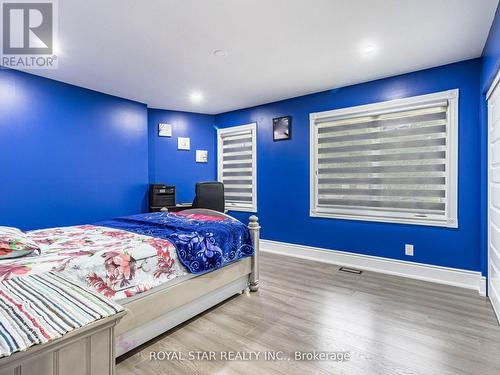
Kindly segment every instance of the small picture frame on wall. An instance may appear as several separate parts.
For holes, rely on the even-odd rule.
[[[190,138],[184,137],[178,137],[178,150],[190,150]]]
[[[273,121],[273,141],[291,140],[291,116],[282,116],[284,117],[274,118]]]
[[[206,150],[196,150],[196,162],[199,163],[207,163],[208,161],[208,151]]]
[[[158,136],[161,137],[171,137],[172,135],[172,125],[167,123],[159,123],[158,126]]]

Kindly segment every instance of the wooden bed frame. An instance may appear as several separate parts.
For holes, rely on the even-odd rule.
[[[125,315],[123,311],[112,316],[99,320],[70,332],[59,338],[45,344],[33,346],[26,351],[17,352],[8,357],[0,358],[0,375],[62,375],[69,374],[73,375],[104,374],[115,375],[115,361],[114,328],[119,320]]]
[[[234,295],[242,293],[248,288],[255,293],[259,287],[259,239],[260,227],[256,216],[250,216],[248,225],[254,247],[254,255],[250,258],[245,258],[215,271],[191,278],[169,287],[162,288],[161,286],[144,295],[130,301],[125,300],[119,301],[126,309],[127,313],[118,324],[115,329],[116,345],[115,355],[119,356],[131,350]],[[232,218],[228,215],[216,211],[201,209],[184,210],[184,213],[203,214],[214,216]]]

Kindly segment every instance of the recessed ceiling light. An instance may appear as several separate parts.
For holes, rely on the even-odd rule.
[[[361,53],[366,56],[371,55],[372,55],[376,52],[377,48],[375,44],[367,44],[361,47]]]
[[[223,57],[227,56],[227,51],[220,49],[218,49],[213,51],[213,55],[219,57]]]
[[[55,41],[53,44],[53,55],[58,56],[62,55],[61,43]]]
[[[202,101],[203,99],[203,95],[199,92],[192,92],[190,96],[192,102],[198,103]]]

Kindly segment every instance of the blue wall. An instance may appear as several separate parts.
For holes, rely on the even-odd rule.
[[[92,222],[121,215],[138,213],[146,207],[146,192],[148,181],[147,109],[145,105],[16,71],[0,69],[0,164],[1,168],[0,197],[0,225],[16,226],[27,229]]]
[[[340,250],[485,272],[485,152],[485,140],[484,113],[484,99],[479,94],[484,91],[485,82],[492,77],[498,64],[493,62],[499,39],[495,33],[490,35],[483,60],[477,59],[236,111],[215,116],[155,109],[147,109],[145,105],[58,82],[10,70],[0,70],[0,137],[3,141],[0,150],[0,162],[3,179],[0,185],[0,225],[18,226],[27,229],[89,222],[144,211],[147,206],[147,184],[157,182],[177,185],[179,202],[193,200],[195,182],[216,179],[216,151],[215,126],[225,127],[254,122],[258,124],[258,212],[261,217],[263,238]],[[460,88],[459,171],[459,229],[452,229],[396,224],[390,224],[309,217],[309,113],[447,90]],[[293,115],[293,137],[292,141],[272,142],[271,119],[283,115]],[[173,136],[169,138],[157,137],[157,126],[161,121],[173,124]],[[177,139],[180,135],[191,138],[191,151],[177,151]],[[209,164],[195,163],[195,149],[206,149],[209,153]],[[404,256],[404,243],[414,243],[415,257]],[[248,215],[244,213],[232,213],[245,221]]]
[[[255,122],[258,126],[258,211],[262,226],[262,238],[266,239],[385,257],[471,270],[480,270],[479,241],[480,199],[480,154],[479,102],[478,97],[479,90],[480,58],[445,66],[300,97],[218,115],[215,119],[217,127],[226,127]],[[456,88],[460,90],[459,113],[459,229],[454,229],[398,224],[392,224],[309,217],[309,113],[359,105],[447,90]],[[292,115],[292,141],[272,142],[272,118],[283,115]],[[404,256],[404,243],[413,243],[415,247],[415,257]],[[248,215],[244,213],[232,213],[244,221]]]
[[[480,247],[481,269],[484,275],[487,275],[488,271],[487,219],[487,214],[488,210],[487,205],[488,188],[487,183],[487,155],[488,149],[487,141],[488,137],[487,122],[487,111],[486,94],[500,67],[500,16],[498,7],[490,30],[489,35],[482,53],[482,59],[480,79],[480,123],[481,133],[480,137],[481,143],[481,196]]]
[[[151,183],[162,183],[175,185],[177,192],[177,202],[192,202],[194,195],[195,183],[202,181],[212,181],[216,179],[216,166],[215,162],[216,138],[214,124],[214,116],[210,115],[155,109],[148,109],[149,135],[149,178]],[[172,124],[172,137],[158,137],[158,123],[167,123]],[[177,150],[177,137],[190,137],[191,149],[187,151]],[[195,157],[196,149],[208,150],[208,163],[195,163]]]

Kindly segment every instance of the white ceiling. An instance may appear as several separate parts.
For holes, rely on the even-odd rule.
[[[440,65],[480,56],[499,0],[201,0],[59,0],[59,69],[51,71],[29,71],[43,76],[145,103],[150,107],[207,113],[218,113]],[[204,98],[200,103],[192,103],[189,95],[195,91],[203,92]],[[377,46],[375,52],[364,57],[359,49],[367,45]],[[227,50],[227,57],[215,57],[212,52],[218,49]]]

